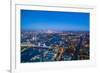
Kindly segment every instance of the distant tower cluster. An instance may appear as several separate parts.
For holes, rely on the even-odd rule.
[[[32,39],[34,42],[37,38],[35,34],[32,38]]]
[[[49,30],[47,30],[47,33],[53,33],[53,31]]]

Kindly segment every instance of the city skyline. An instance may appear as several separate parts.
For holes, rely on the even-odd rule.
[[[61,12],[51,11],[47,11],[31,10],[21,10],[21,30],[57,30],[61,31],[59,30],[68,31],[89,31],[89,23],[90,25],[89,19],[90,21],[89,15],[90,17],[89,13],[75,12]]]

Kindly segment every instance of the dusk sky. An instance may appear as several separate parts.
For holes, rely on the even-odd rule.
[[[24,30],[60,30],[64,31],[62,30],[67,31],[89,31],[90,18],[89,13],[75,12],[62,12],[50,11],[46,11],[30,10],[21,10],[21,29]]]

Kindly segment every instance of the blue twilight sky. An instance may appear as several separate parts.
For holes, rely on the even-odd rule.
[[[47,11],[31,10],[21,10],[21,29],[24,30],[57,30],[72,31],[89,31],[89,27],[90,21],[89,22],[90,18],[88,17],[90,17],[89,13],[75,12],[61,12],[51,11]]]

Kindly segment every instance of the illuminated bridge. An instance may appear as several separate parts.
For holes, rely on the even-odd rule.
[[[21,47],[38,47],[47,48],[51,48],[49,46],[43,45],[43,46],[31,44],[21,44]]]

